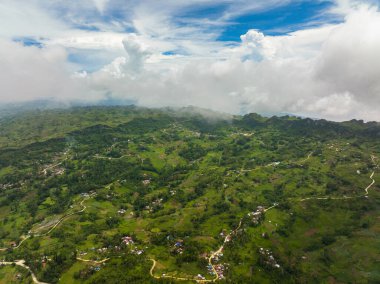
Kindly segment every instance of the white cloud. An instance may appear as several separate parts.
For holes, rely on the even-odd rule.
[[[119,79],[124,78],[125,76],[125,72],[124,70],[127,63],[127,59],[124,57],[117,57],[113,62],[108,65],[104,66],[102,70],[100,71],[106,74],[106,76],[109,75],[114,78]]]
[[[67,29],[67,26],[36,4],[33,0],[29,1],[11,0],[2,0],[0,3],[0,37],[9,37],[7,38],[28,36],[31,37],[45,37],[56,36],[62,31]]]
[[[147,49],[142,43],[138,41],[138,38],[134,35],[130,35],[123,40],[123,45],[128,55],[128,68],[129,66],[131,72],[135,74],[140,72],[143,69],[146,58],[150,55],[150,53]]]
[[[0,104],[15,102],[20,102],[38,99],[49,99],[53,98],[66,103],[73,101],[93,101],[101,98],[100,94],[87,88],[76,78],[67,71],[66,50],[60,47],[48,48],[26,47],[19,43],[12,42],[8,40],[0,39]]]
[[[330,36],[325,42],[316,69],[316,74],[317,78],[328,83],[330,87],[339,92],[350,92],[358,100],[368,103],[380,104],[380,60],[379,56],[380,44],[380,13],[373,8],[369,9],[365,7],[361,7],[358,11],[354,12],[347,16],[346,23],[333,31]]]
[[[356,118],[380,120],[380,62],[378,58],[380,47],[380,14],[376,8],[369,8],[352,1],[341,1],[333,12],[346,15],[343,23],[306,29],[282,36],[267,36],[254,28],[241,36],[241,42],[231,45],[217,40],[218,32],[233,15],[243,14],[248,10],[266,9],[269,4],[264,1],[237,1],[247,6],[239,8],[228,1],[222,1],[229,7],[219,19],[189,19],[188,25],[180,24],[172,19],[177,12],[195,8],[201,5],[213,5],[213,1],[204,0],[152,2],[148,1],[129,1],[121,11],[129,15],[125,22],[102,24],[96,21],[86,22],[87,13],[103,13],[115,7],[119,0],[101,1],[91,0],[92,8],[79,7],[87,12],[79,21],[84,24],[102,27],[102,31],[80,30],[56,19],[45,10],[34,4],[41,2],[33,0],[28,7],[33,18],[39,14],[42,20],[28,20],[27,9],[20,9],[19,17],[26,17],[24,22],[16,17],[1,19],[3,11],[10,11],[17,16],[17,6],[21,1],[5,1],[7,9],[2,11],[0,4],[0,23],[15,23],[11,30],[0,35],[8,38],[0,41],[0,102],[38,98],[54,97],[65,100],[95,100],[106,97],[129,100],[145,106],[176,106],[193,105],[231,113],[254,112],[286,112],[338,120]],[[89,60],[102,60],[108,63],[94,72],[86,72],[79,61],[77,73],[69,72],[67,58],[68,52],[86,53]],[[40,41],[46,45],[40,49],[10,42],[11,35],[25,36],[30,35],[46,37]],[[216,23],[211,30],[202,26],[201,21]],[[134,33],[118,30],[130,25],[134,27]],[[284,5],[278,1],[272,0],[269,5]],[[74,2],[68,0],[69,10],[74,9]],[[44,32],[42,26],[44,22],[51,24]],[[32,32],[33,27],[24,27],[29,22],[38,29]],[[173,55],[162,55],[166,51],[174,51]],[[65,15],[66,19],[76,18]],[[61,5],[65,2],[55,1]]]
[[[35,47],[24,47],[20,44],[2,40],[0,40],[0,89],[0,102],[6,102],[28,100],[38,98],[49,97],[56,94],[59,97],[63,95],[66,96],[66,91],[70,90],[70,84],[66,87],[65,81],[68,77],[64,69],[66,52],[62,48],[50,49],[39,49]]]
[[[234,113],[255,111],[264,112],[289,112],[337,120],[353,118],[351,117],[380,120],[380,114],[375,111],[379,107],[380,65],[377,54],[380,49],[379,23],[380,13],[373,9],[362,8],[349,14],[343,24],[295,32],[287,36],[275,37],[265,36],[260,32],[252,30],[242,37],[242,44],[237,47],[219,49],[217,58],[230,58],[226,60],[216,60],[212,58],[202,58],[181,64],[177,61],[172,63],[171,68],[164,72],[159,68],[154,68],[145,62],[146,67],[137,78],[124,78],[120,80],[97,83],[107,85],[115,97],[135,100],[138,104],[150,106],[162,106],[169,105],[176,106],[189,104]],[[245,60],[247,55],[251,55],[250,60]],[[161,65],[162,61],[151,64]]]
[[[96,7],[99,11],[99,12],[103,13],[109,1],[110,0],[93,0]]]

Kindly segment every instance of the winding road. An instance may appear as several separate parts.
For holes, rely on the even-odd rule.
[[[372,183],[367,186],[369,187],[365,188],[366,196],[368,196],[368,192],[371,187],[375,184],[375,179],[374,181],[373,177],[375,173],[375,171],[373,171],[370,177],[370,178],[372,181]],[[371,155],[371,159],[374,165],[375,165],[375,169],[379,168],[378,167],[378,163],[377,165],[376,160],[377,158],[373,155]]]
[[[177,277],[168,275],[156,276],[155,276],[153,272],[157,263],[156,260],[155,260],[151,258],[150,260],[152,261],[152,266],[150,270],[150,276],[156,279],[164,279],[162,278],[178,280],[183,281],[197,281],[197,279],[193,278]]]
[[[220,279],[214,265],[211,263],[214,257],[222,252],[224,248],[225,244],[231,240],[231,236],[235,234],[240,228],[242,224],[242,219],[241,219],[236,229],[226,236],[223,243],[218,250],[212,253],[208,260],[209,265],[211,266],[214,273],[215,277],[214,279],[205,280],[201,280],[194,278],[185,278],[165,275],[161,276],[155,276],[153,272],[157,263],[155,259],[150,259],[153,263],[150,270],[150,274],[153,278],[157,279],[168,278],[176,280],[189,281],[195,281],[199,283],[214,282]],[[312,197],[304,198],[297,201],[301,202],[311,200],[340,200],[357,198],[364,197],[368,197],[369,190],[375,183],[374,176],[375,172],[374,170],[370,176],[371,182],[364,190],[366,195],[355,196],[351,197],[342,196],[344,197]],[[372,161],[375,166],[375,170],[380,166],[374,161],[378,158],[372,155],[371,157]],[[275,204],[263,210],[266,212],[280,205],[276,202]],[[306,159],[303,160],[299,163],[304,163],[312,156],[313,152],[310,152]]]
[[[309,160],[313,153],[314,152],[310,152],[307,157],[303,160],[297,163],[301,164]]]
[[[240,219],[238,226],[225,237],[223,242],[219,249],[212,253],[208,259],[208,263],[212,268],[215,278],[202,280],[195,277],[189,278],[183,277],[179,277],[167,275],[158,276],[154,275],[154,270],[158,262],[152,258],[150,259],[152,262],[152,266],[149,272],[152,277],[156,279],[163,279],[163,278],[176,280],[183,281],[195,281],[199,283],[214,282],[220,279],[215,267],[212,262],[214,258],[222,252],[226,244],[231,240],[232,236],[237,234],[237,231],[241,228],[243,219]],[[369,191],[375,183],[374,177],[375,173],[375,169],[370,176],[371,182],[364,190],[365,194],[360,196],[346,197],[347,196],[339,197],[312,197],[304,198],[297,201],[301,202],[311,200],[340,200],[358,198],[363,197],[368,197]],[[92,197],[91,195],[86,197],[80,202],[81,210],[74,212],[68,214],[59,219],[49,231],[43,234],[39,234],[33,235],[36,237],[40,237],[45,236],[49,234],[61,223],[70,216],[84,212],[87,208],[84,204],[85,201]],[[36,277],[30,268],[25,264],[25,260],[19,260],[12,262],[0,262],[1,265],[10,265],[14,264],[25,268],[30,271],[31,275],[35,284],[47,284],[49,283],[40,282]],[[89,260],[84,259],[77,257],[77,260],[85,262],[89,262],[97,264],[103,264],[111,258],[107,258],[99,261]],[[31,237],[32,232],[30,231],[28,235],[24,237],[22,241],[15,247],[12,249],[16,249],[20,247],[24,241]],[[379,166],[376,162],[377,157],[372,155],[371,159],[377,170]],[[274,205],[265,209],[264,212],[266,212],[278,206],[280,203],[275,203]],[[306,159],[302,160],[301,163],[307,161],[311,156],[314,152],[311,152]],[[0,252],[8,249],[6,248],[0,248]]]
[[[78,214],[85,211],[87,208],[83,203],[91,197],[91,196],[88,197],[83,199],[80,203],[82,207],[82,209],[78,211],[70,213],[66,215],[59,219],[57,223],[47,232],[43,234],[37,234],[33,236],[37,237],[40,237],[45,236],[49,234],[61,223],[67,218],[73,215]],[[23,260],[18,260],[11,262],[0,261],[0,265],[10,265],[14,264],[25,268],[30,271],[34,283],[39,284],[48,284],[50,283],[41,282],[39,281],[29,266],[25,265],[25,260],[21,259]],[[25,241],[31,237],[32,232],[29,232],[29,233],[17,246],[12,248],[14,250],[20,247],[24,241]],[[4,251],[8,249],[9,248],[1,248],[0,251]],[[87,261],[90,262],[99,263],[95,261],[94,261]],[[82,261],[86,261],[88,260],[79,259]],[[105,259],[104,261],[98,262],[102,263],[106,261]]]
[[[196,277],[190,278],[178,277],[166,275],[158,276],[154,275],[154,270],[157,263],[155,259],[149,259],[153,262],[150,270],[150,274],[153,278],[158,279],[168,278],[181,281],[195,281],[198,283],[216,282],[216,281],[220,279],[218,274],[215,268],[215,266],[212,262],[213,259],[222,252],[226,244],[227,243],[231,241],[232,236],[237,234],[238,230],[240,229],[242,225],[243,219],[240,219],[238,226],[231,232],[227,235],[225,237],[223,243],[219,248],[219,249],[212,253],[208,259],[208,263],[212,268],[215,278],[213,279],[203,279],[205,280],[194,278]],[[266,212],[278,206],[279,205],[277,202],[276,204],[264,210],[264,212]]]
[[[240,219],[239,224],[235,229],[235,230],[230,233],[227,235],[226,236],[223,243],[219,249],[210,255],[209,259],[208,260],[209,265],[213,266],[212,267],[213,272],[215,276],[216,277],[212,280],[210,281],[214,282],[219,279],[219,275],[218,275],[214,265],[212,264],[212,260],[223,251],[224,247],[226,243],[230,242],[232,235],[235,235],[240,228],[242,224],[242,220],[244,219]]]
[[[28,232],[28,235],[25,236],[21,238],[23,238],[17,246],[10,248],[13,249],[18,249],[22,244],[24,242],[28,239],[33,235],[35,237],[40,237],[45,236],[49,234],[61,223],[66,219],[71,216],[84,212],[87,208],[83,203],[91,197],[90,195],[89,197],[85,198],[80,202],[80,206],[82,206],[82,209],[78,211],[70,213],[60,218],[53,226],[48,232],[41,234],[35,234],[31,231]],[[4,251],[8,249],[9,248],[0,248],[0,251]]]
[[[80,206],[82,206],[82,209],[78,211],[70,213],[60,218],[53,226],[48,232],[41,234],[36,234],[33,236],[38,237],[49,235],[60,223],[61,223],[66,219],[71,216],[84,212],[87,208],[83,203],[87,200],[92,196],[90,196],[85,198],[80,202]],[[33,234],[34,233],[30,231],[29,234]],[[29,237],[30,237],[30,235],[26,236]],[[21,244],[20,242],[19,246]]]
[[[68,154],[70,150],[70,148],[63,153],[65,158],[59,162],[55,164],[48,166],[44,169],[42,171],[44,175],[47,175],[47,171],[56,167],[60,165],[64,162],[68,160]]]
[[[20,266],[26,269],[30,272],[34,283],[39,284],[50,284],[48,283],[39,281],[33,272],[30,268],[30,267],[25,264],[25,260],[17,260],[13,262],[10,262],[0,261],[0,265],[11,265],[16,264],[14,265]]]
[[[110,258],[106,258],[102,260],[98,261],[94,260],[90,260],[77,257],[76,260],[84,262],[86,262],[98,264],[102,264],[108,261],[109,259],[110,261]]]
[[[324,197],[312,197],[304,198],[299,200],[300,202],[310,200],[339,200],[354,199],[364,197],[368,197],[369,191],[371,188],[375,183],[374,177],[375,173],[375,170],[370,174],[371,183],[364,189],[365,193],[364,195],[354,196],[333,197],[328,197],[330,196]],[[377,157],[373,155],[371,155],[371,159],[376,169],[378,169],[379,166],[376,162]]]

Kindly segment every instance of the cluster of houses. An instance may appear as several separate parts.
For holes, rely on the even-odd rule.
[[[132,250],[131,248],[131,253],[135,254],[136,255],[140,255],[144,253],[144,250],[136,248],[134,245],[135,242],[134,241],[132,237],[128,236],[124,236],[123,238],[122,236],[122,243],[128,246],[133,246]]]
[[[273,167],[277,166],[281,164],[281,162],[277,161],[275,162],[273,162],[267,165],[267,167],[273,166]]]
[[[223,253],[222,252],[218,252],[220,253],[215,254],[212,259],[212,261],[216,263],[223,257]]]
[[[207,264],[207,269],[209,274],[212,275],[216,274],[215,273],[213,269],[213,267],[210,263],[208,266]]]
[[[79,194],[82,196],[80,197],[86,198],[93,197],[97,195],[96,191],[92,190],[87,193],[83,193]]]
[[[209,274],[211,275],[215,275],[215,271],[217,272],[216,273],[218,277],[218,279],[223,279],[225,278],[224,274],[226,269],[228,269],[228,265],[226,264],[217,264],[213,266],[212,265],[208,265],[207,268]],[[215,270],[214,272],[214,268]]]
[[[157,199],[153,201],[152,200],[152,205],[153,207],[157,206],[161,206],[163,201],[163,198],[158,198],[160,199]]]
[[[131,250],[131,254],[132,253],[136,255],[140,255],[144,253],[144,250],[135,248]]]
[[[214,266],[214,267],[219,279],[223,279],[225,278],[224,273],[227,267],[226,264],[218,264]]]
[[[106,197],[107,200],[112,200],[116,198],[117,196],[118,195],[113,192],[111,192],[107,194]]]
[[[163,198],[158,198],[160,199],[157,199],[153,201],[152,201],[151,205],[149,205],[145,206],[145,209],[149,211],[151,213],[156,209],[162,206]]]
[[[9,183],[5,184],[0,184],[0,190],[4,190],[9,189],[13,187],[13,184]]]
[[[262,262],[267,265],[274,268],[281,268],[281,266],[279,265],[274,257],[272,252],[268,249],[261,248],[260,247],[259,252],[262,257]]]
[[[337,152],[341,151],[341,149],[336,146],[337,145],[331,144],[332,145],[327,144],[328,148],[336,151]]]
[[[250,137],[254,135],[256,133],[252,132],[234,132],[236,133],[232,133],[228,136],[232,137],[235,136],[239,136]]]
[[[144,253],[144,250],[138,248],[134,245],[135,243],[132,237],[130,236],[125,236],[121,238],[122,244],[126,245],[131,247],[131,253],[136,255],[140,255]],[[112,247],[104,247],[102,248],[97,248],[99,249],[93,248],[90,249],[94,251],[101,254],[107,253],[109,249],[112,249]],[[121,251],[122,247],[120,246],[114,246],[114,250],[117,251]],[[87,252],[79,252],[80,257],[81,256],[83,256],[87,255]]]
[[[202,133],[198,132],[191,131],[194,136],[198,138],[202,137],[201,136],[201,134]]]
[[[256,211],[248,213],[248,217],[251,217],[252,221],[254,225],[258,225],[264,217],[265,209],[263,206],[258,206],[256,210]]]
[[[45,177],[46,176],[49,174],[51,176],[58,176],[62,175],[65,171],[66,170],[62,167],[60,167],[61,163],[54,165],[49,165],[45,167],[42,171],[42,173]]]
[[[126,211],[125,209],[120,209],[119,211],[118,209],[118,214],[123,215],[127,212]]]
[[[144,186],[146,186],[150,184],[151,182],[151,180],[149,179],[145,179],[147,180],[143,180],[142,182]]]
[[[107,247],[99,248],[98,249],[94,247],[93,247],[89,249],[91,250],[91,251],[103,254],[107,252],[108,250],[108,248]],[[88,253],[84,251],[78,252],[80,251],[77,251],[78,255],[82,257],[82,256],[86,256]]]
[[[106,253],[108,250],[108,248],[104,247],[105,248],[101,248],[97,249],[97,252],[100,253]]]
[[[215,271],[218,278],[219,279],[223,279],[225,278],[224,273],[227,267],[228,267],[226,263],[222,264],[218,264],[218,263],[223,256],[223,254],[224,253],[220,252],[212,256],[212,262],[217,263],[214,265],[211,264],[207,265],[207,267],[208,273],[211,275],[215,275]],[[231,239],[230,235],[227,235],[226,240],[226,242],[229,242]],[[221,236],[225,235],[224,234],[222,231]]]
[[[100,271],[101,267],[99,266],[92,266],[91,265],[90,270],[95,271]]]
[[[182,254],[184,250],[184,244],[183,240],[177,240],[174,245],[173,248],[173,250],[172,251],[177,254]]]

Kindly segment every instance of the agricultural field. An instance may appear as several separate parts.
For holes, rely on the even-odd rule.
[[[33,278],[46,283],[252,283],[380,283],[380,278],[380,181],[380,125],[374,122],[351,121],[340,123],[284,116],[265,118],[255,114],[231,116],[191,108],[177,109],[145,109],[132,107],[92,107],[28,112],[2,117],[0,121],[0,283],[32,283]],[[23,260],[25,267],[9,264]]]

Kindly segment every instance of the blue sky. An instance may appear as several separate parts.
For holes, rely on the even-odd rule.
[[[173,41],[213,41],[225,44],[240,44],[240,37],[252,29],[257,30],[266,35],[279,36],[304,29],[339,23],[344,20],[344,16],[331,12],[337,2],[331,0],[303,1],[305,0],[281,1],[271,0],[267,1],[247,1],[243,0],[233,1],[162,1],[134,1],[100,0],[104,5],[101,9],[94,7],[90,8],[84,7],[77,8],[70,5],[58,5],[50,7],[53,14],[71,25],[71,27],[79,30],[96,32],[109,31],[120,33],[133,33],[154,39]],[[75,51],[69,56],[69,60],[76,64],[81,64],[83,68],[91,72],[106,61],[98,59],[98,62],[91,62],[88,55]],[[175,43],[175,47],[161,50],[163,55],[191,55],[192,53],[183,46]],[[152,18],[152,23],[149,23],[149,18]],[[142,24],[136,24],[139,20]],[[160,27],[164,23],[165,27]],[[31,42],[29,37],[27,42]]]
[[[274,113],[290,113],[337,120],[348,118],[380,119],[380,64],[377,57],[380,46],[380,0],[127,0],[0,0],[0,102],[53,98],[67,102],[96,103],[107,101],[130,102],[144,106],[180,106],[193,105],[231,113],[259,112]]]
[[[240,35],[244,34],[248,29],[257,29],[267,35],[282,35],[302,29],[307,28],[334,23],[342,22],[343,18],[338,15],[332,15],[327,12],[333,7],[334,3],[331,1],[306,1],[302,2],[292,2],[287,5],[271,8],[267,10],[254,13],[249,13],[233,19],[234,24],[227,26],[220,37],[220,40],[227,40],[236,41],[240,39]]]
[[[187,25],[192,24],[194,19],[202,20],[203,19],[208,19],[216,22],[214,27],[211,23],[209,26],[205,25],[205,29],[219,32],[218,40],[225,41],[240,41],[240,36],[244,34],[251,29],[255,29],[260,31],[267,35],[284,35],[301,29],[342,22],[344,20],[342,16],[330,13],[331,9],[336,5],[336,1],[326,0],[320,1],[285,1],[272,6],[264,6],[259,9],[243,11],[237,15],[229,17],[228,20],[217,25],[218,21],[227,13],[230,7],[227,3],[207,5],[205,6],[197,6],[191,9],[187,9],[174,18],[181,25]]]
[[[218,41],[240,42],[240,36],[246,33],[251,28],[262,32],[266,35],[282,35],[307,28],[342,22],[344,16],[331,13],[331,9],[336,6],[336,2],[332,0],[324,0],[306,1],[300,0],[286,1],[256,1],[257,5],[252,5],[250,1],[178,1],[178,4],[173,1],[155,1],[147,1],[93,0],[99,3],[103,3],[104,7],[100,11],[96,5],[91,5],[85,2],[77,5],[72,1],[59,1],[46,5],[40,5],[52,16],[64,22],[73,29],[96,32],[107,31],[126,33],[134,32],[138,34],[142,32],[134,23],[137,11],[146,9],[148,16],[156,17],[156,14],[163,17],[171,27],[193,30],[213,38]],[[24,37],[15,37],[16,42],[25,39],[25,44],[38,44],[38,38],[25,33]],[[174,35],[179,38],[191,40],[194,34],[185,32]],[[162,36],[153,28],[148,35],[152,37]],[[173,53],[173,50],[168,50],[164,53]],[[78,61],[77,57],[73,54],[72,58]]]

